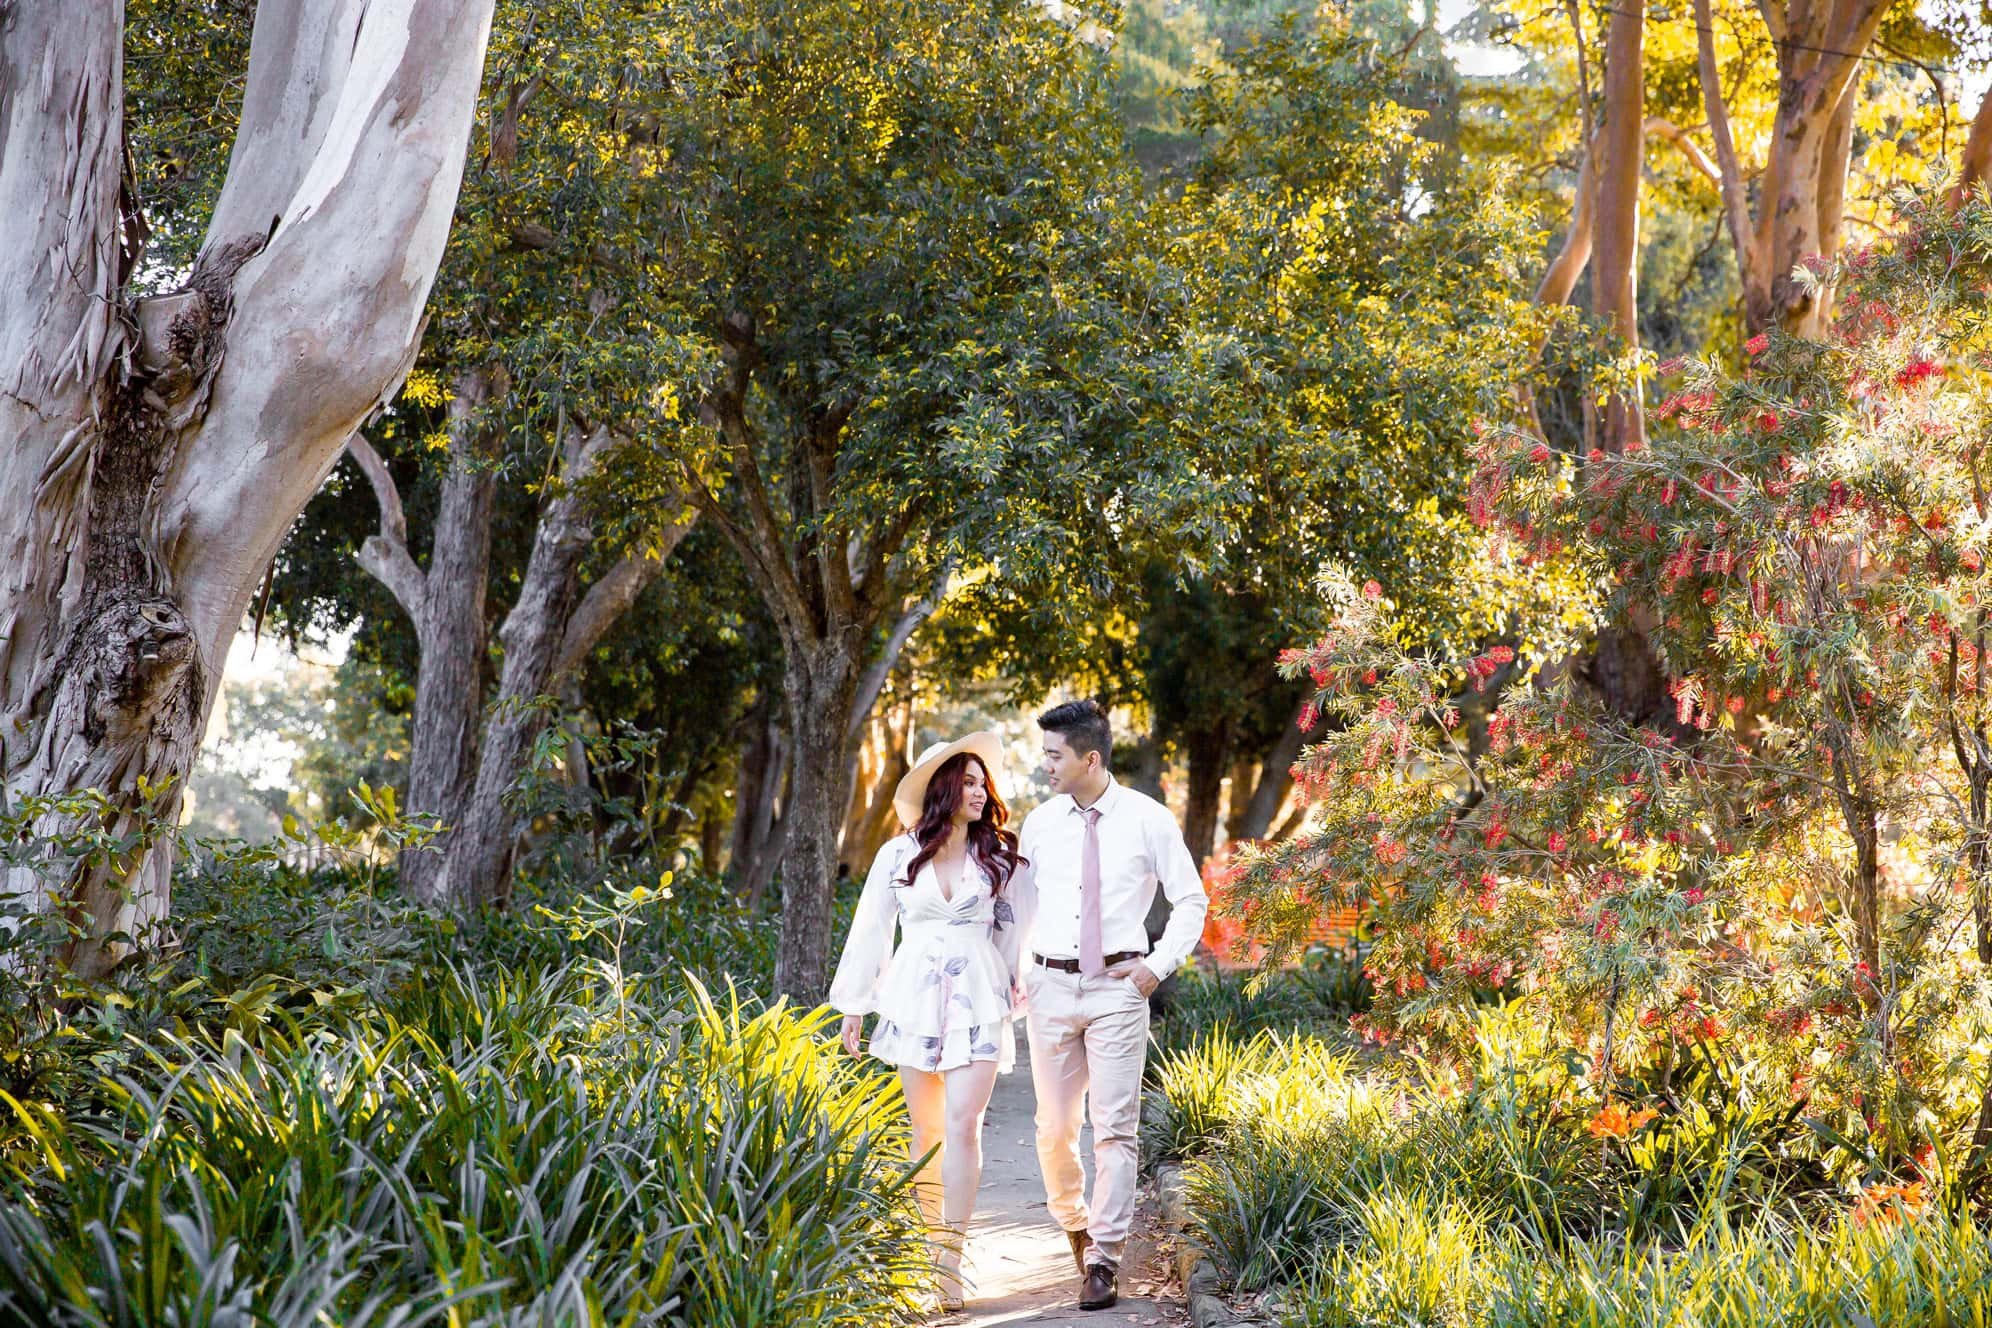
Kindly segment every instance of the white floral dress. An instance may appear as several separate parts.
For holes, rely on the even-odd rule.
[[[1014,1067],[1015,1045],[1011,991],[1019,970],[1020,920],[1010,886],[1025,887],[1021,868],[1000,898],[992,894],[989,877],[971,852],[953,899],[944,897],[931,861],[909,883],[905,869],[917,853],[917,841],[905,833],[882,847],[869,872],[830,992],[830,1003],[846,1015],[878,1014],[869,1051],[885,1062],[937,1073],[979,1061],[995,1061],[1003,1073]]]

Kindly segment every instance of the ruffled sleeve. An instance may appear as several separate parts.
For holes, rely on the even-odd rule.
[[[904,862],[906,841],[902,835],[889,841],[877,854],[865,882],[847,940],[829,992],[829,1003],[845,1015],[871,1014],[877,1007],[877,988],[892,958],[898,922],[898,906],[891,884]]]
[[[996,925],[992,939],[1006,965],[1013,987],[1023,981],[1023,966],[1026,961],[1025,942],[1036,913],[1036,891],[1034,869],[1027,863],[1019,865],[994,904]]]

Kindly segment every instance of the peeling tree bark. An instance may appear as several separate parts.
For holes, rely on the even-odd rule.
[[[257,8],[241,125],[205,244],[182,291],[138,302],[125,285],[134,261],[123,167],[122,3],[0,5],[0,270],[9,302],[0,315],[0,787],[9,802],[98,790],[110,805],[92,824],[131,837],[177,817],[179,793],[217,689],[224,654],[281,540],[355,428],[397,389],[419,345],[423,311],[455,206],[491,14],[491,0],[270,0]],[[69,962],[88,973],[115,958],[107,939],[160,918],[168,907],[169,852],[142,842],[112,864],[8,873],[2,889],[72,916],[80,932]],[[67,820],[51,811],[40,828],[55,834]]]

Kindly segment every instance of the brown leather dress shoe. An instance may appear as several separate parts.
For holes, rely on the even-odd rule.
[[[1086,1271],[1085,1252],[1089,1243],[1089,1233],[1084,1229],[1066,1232],[1074,1259],[1076,1269],[1083,1278]]]
[[[1083,1310],[1094,1310],[1112,1307],[1117,1301],[1117,1264],[1105,1261],[1092,1263],[1086,1270],[1078,1306]]]

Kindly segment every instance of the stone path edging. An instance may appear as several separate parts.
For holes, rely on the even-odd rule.
[[[1259,1328],[1266,1321],[1241,1316],[1228,1305],[1219,1293],[1220,1279],[1214,1264],[1189,1238],[1184,1184],[1180,1164],[1163,1164],[1156,1168],[1155,1187],[1165,1224],[1174,1233],[1176,1269],[1195,1328]]]

